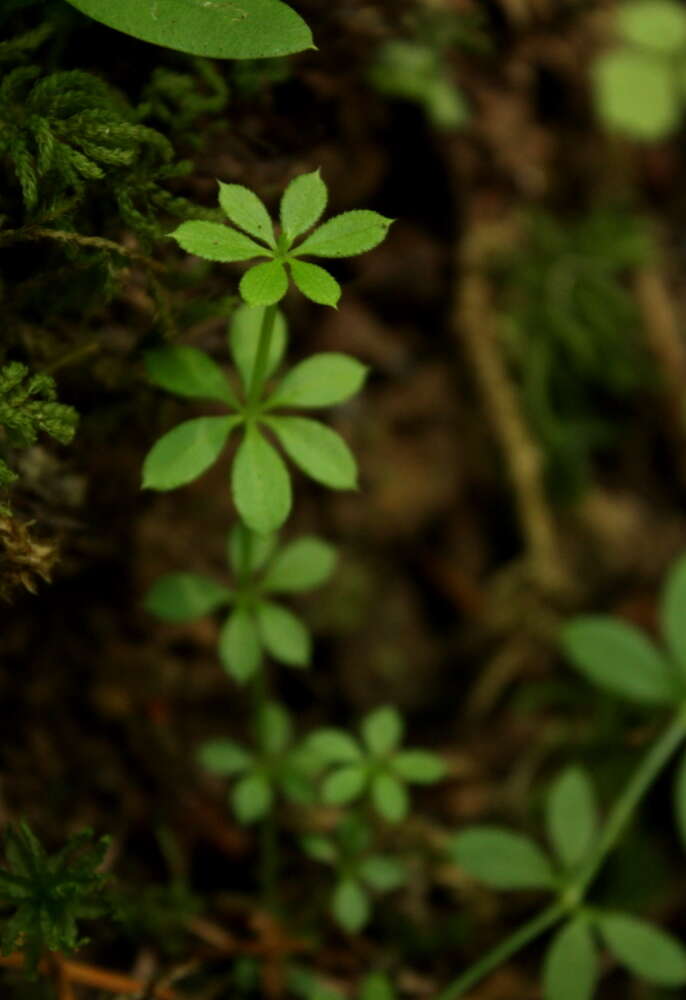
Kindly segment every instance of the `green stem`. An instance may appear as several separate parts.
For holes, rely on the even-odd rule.
[[[260,331],[258,346],[247,395],[248,410],[254,413],[255,408],[260,398],[265,380],[273,331],[276,317],[277,305],[275,304],[265,308]]]
[[[279,858],[278,832],[275,812],[273,806],[262,821],[260,831],[260,849],[259,870],[262,900],[265,908],[274,914],[278,908],[277,892],[278,880]],[[259,720],[262,711],[268,700],[268,679],[264,663],[258,671],[253,684],[255,738],[259,753],[262,749]]]
[[[565,889],[561,899],[538,914],[493,949],[445,988],[436,1000],[457,1000],[497,967],[545,932],[582,902],[589,888],[602,866],[608,854],[614,849],[637,807],[659,775],[686,737],[686,707],[680,709],[667,727],[647,751],[609,815],[595,849],[573,883]]]

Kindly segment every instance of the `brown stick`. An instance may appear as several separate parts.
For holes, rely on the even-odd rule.
[[[133,978],[95,966],[60,957],[61,973],[69,984],[78,984],[92,987],[110,992],[135,996],[149,990],[148,995],[156,1000],[179,1000],[178,994],[168,988],[152,986]],[[0,965],[9,968],[21,969],[24,965],[24,955],[18,951],[7,956],[0,956]],[[39,965],[39,971],[43,974],[49,976],[54,973],[54,965],[51,959],[43,959]],[[67,995],[63,1000],[69,1000]]]

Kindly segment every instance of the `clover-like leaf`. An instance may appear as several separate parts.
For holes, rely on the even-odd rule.
[[[545,957],[543,972],[543,984],[544,1000],[592,1000],[599,974],[599,962],[596,948],[587,922],[577,919],[566,923],[554,937]]]
[[[288,372],[270,397],[267,404],[269,408],[280,407],[311,408],[334,406],[347,400],[357,393],[363,385],[367,372],[367,367],[355,359],[341,353],[329,352],[314,355],[298,364]]]
[[[315,536],[304,536],[293,541],[280,551],[270,565],[264,577],[262,584],[264,590],[275,592],[300,592],[319,586],[329,578],[335,566],[337,555],[333,546]]]
[[[276,244],[271,219],[267,210],[260,198],[248,188],[242,185],[234,184],[226,184],[220,181],[219,202],[222,209],[230,221],[248,233],[267,243],[270,247],[275,248]]]
[[[270,255],[266,247],[262,246],[246,235],[230,227],[217,223],[197,220],[182,223],[171,235],[184,251],[207,260],[226,263],[240,262]]]
[[[271,260],[254,266],[243,275],[239,285],[241,295],[246,303],[253,306],[268,306],[274,304],[282,299],[288,290],[288,277],[283,264],[277,260]]]
[[[658,927],[625,913],[604,913],[597,920],[599,929],[609,949],[624,966],[637,976],[662,986],[672,987],[686,985],[686,948],[672,936]]]
[[[300,175],[292,180],[283,194],[280,209],[280,220],[282,228],[287,237],[291,241],[304,233],[318,222],[326,207],[328,196],[327,188],[320,175],[320,170]]]
[[[283,461],[278,453],[255,426],[249,425],[235,457],[232,472],[232,489],[235,504],[242,519],[250,528],[258,533],[270,533],[279,528],[286,519],[290,511],[292,502],[290,477]]]
[[[332,912],[336,920],[344,930],[350,933],[358,933],[369,920],[371,909],[368,894],[356,879],[344,879],[337,885],[333,895],[332,904]]]
[[[230,351],[234,362],[239,372],[243,386],[246,392],[250,384],[258,348],[260,333],[265,312],[265,307],[242,304],[233,314],[230,325],[229,340]],[[265,372],[265,378],[269,378],[280,365],[285,351],[287,340],[287,327],[285,315],[278,309],[274,319]]]
[[[391,706],[384,706],[375,710],[366,716],[361,725],[361,731],[365,744],[372,753],[380,755],[386,754],[396,749],[403,737],[404,726],[402,718],[396,709]]]
[[[262,818],[269,813],[273,802],[273,791],[265,775],[258,773],[251,773],[242,778],[234,787],[231,795],[231,799],[235,814],[241,823],[249,824]]]
[[[304,667],[308,665],[311,653],[311,640],[308,631],[299,619],[291,612],[276,603],[262,601],[257,608],[257,618],[261,640],[268,652],[277,660],[293,667]]]
[[[230,675],[239,683],[244,683],[251,679],[259,670],[262,656],[259,635],[253,614],[243,607],[237,607],[228,618],[220,633],[219,640],[219,658]]]
[[[530,838],[506,829],[487,826],[477,826],[458,833],[453,842],[452,854],[457,864],[473,877],[496,889],[509,890],[532,889],[552,889],[556,881],[549,860]]]
[[[571,767],[564,771],[553,784],[548,797],[546,812],[546,819],[549,839],[563,866],[570,868],[579,862],[588,852],[597,830],[597,810],[593,786],[586,772],[578,767]]]
[[[240,421],[240,417],[225,417],[213,416],[196,418],[182,423],[167,433],[155,443],[145,459],[143,469],[143,487],[163,491],[171,490],[188,483],[199,477],[214,463],[225,446],[231,431]]]
[[[302,417],[281,416],[265,418],[265,422],[274,432],[285,450],[294,463],[306,474],[316,481],[332,489],[355,489],[357,484],[357,466],[353,455],[343,438],[328,427],[317,421]]]
[[[231,600],[232,592],[227,588],[206,577],[193,573],[179,572],[164,575],[155,582],[147,594],[145,601],[146,610],[163,620],[170,622],[186,622],[202,617],[225,605]]]
[[[319,227],[298,246],[291,250],[291,254],[330,257],[345,257],[358,255],[375,247],[383,241],[393,220],[369,210],[353,210],[333,217]]]
[[[252,764],[253,756],[243,747],[233,741],[221,738],[209,741],[202,745],[197,754],[197,759],[200,765],[212,773],[222,777],[232,777],[247,770]]]
[[[145,363],[149,379],[156,385],[168,391],[187,398],[218,400],[236,408],[237,400],[222,370],[207,354],[190,346],[168,346],[146,352]]]
[[[315,303],[332,307],[336,307],[342,293],[341,286],[329,272],[320,266],[293,258],[289,260],[292,278],[297,288],[308,298]]]

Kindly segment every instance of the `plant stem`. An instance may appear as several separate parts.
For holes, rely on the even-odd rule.
[[[273,913],[278,910],[277,893],[277,880],[279,865],[278,831],[273,803],[267,814],[261,822],[259,870],[262,900],[266,909]],[[253,684],[254,700],[254,716],[256,745],[261,752],[260,715],[268,700],[268,688],[266,666],[263,664],[258,671]]]
[[[265,379],[273,330],[277,311],[277,304],[265,308],[260,331],[258,346],[247,395],[248,409],[253,412],[260,398]]]
[[[563,897],[530,920],[494,948],[445,988],[436,1000],[457,1000],[492,971],[550,928],[582,901],[607,856],[615,847],[638,805],[686,737],[686,707],[682,707],[646,753],[608,816],[595,849],[573,883],[564,890]]]

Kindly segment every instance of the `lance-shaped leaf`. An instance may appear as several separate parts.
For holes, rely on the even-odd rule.
[[[278,0],[152,0],[148,2],[131,0],[68,0],[73,6],[101,23],[147,42],[190,54],[219,59],[260,59],[286,55],[312,47],[312,36],[306,24],[293,9]]]
[[[286,374],[268,401],[268,408],[282,407],[311,408],[332,406],[346,401],[361,389],[368,371],[367,367],[355,359],[344,354],[335,352],[328,352],[314,355],[298,364]]]
[[[422,750],[406,750],[399,752],[392,757],[390,765],[394,772],[406,781],[421,784],[430,784],[440,780],[445,775],[446,769],[445,763],[438,755]]]
[[[383,772],[374,776],[371,785],[371,797],[378,814],[388,821],[393,823],[402,821],[407,814],[409,806],[408,794],[403,783],[389,773]]]
[[[473,877],[496,889],[509,890],[538,889],[551,889],[556,882],[549,860],[530,838],[508,830],[490,826],[472,827],[460,833],[454,838],[452,854],[457,864]]]
[[[240,607],[234,610],[227,620],[220,633],[219,642],[219,657],[226,670],[239,683],[244,683],[254,677],[261,665],[261,646],[254,616],[247,609]]]
[[[256,772],[247,775],[235,784],[231,795],[231,799],[234,811],[239,821],[245,824],[249,824],[263,818],[270,811],[273,800],[273,793],[270,783],[265,775]]]
[[[283,194],[280,209],[280,220],[283,231],[290,241],[301,235],[317,223],[325,210],[328,198],[327,188],[320,175],[320,170],[300,175],[292,180]]]
[[[359,871],[361,879],[378,892],[389,892],[401,886],[405,880],[406,876],[405,868],[394,858],[381,855],[371,855],[360,862]]]
[[[146,457],[143,468],[143,488],[167,491],[188,483],[199,477],[214,463],[225,446],[231,431],[240,421],[240,417],[200,417],[182,423],[170,431],[157,441]]]
[[[273,248],[276,246],[272,224],[268,211],[258,196],[247,187],[236,184],[226,184],[219,181],[219,202],[222,209],[230,221],[242,229],[263,241]]]
[[[579,862],[589,850],[597,829],[597,808],[592,784],[586,772],[579,768],[571,767],[563,772],[554,783],[549,793],[546,812],[546,817],[549,839],[557,855],[565,868],[570,868]]]
[[[288,544],[275,558],[269,567],[262,582],[263,588],[268,591],[281,592],[295,592],[304,591],[321,585],[328,579],[333,571],[337,557],[335,548],[324,541],[313,536],[304,536]]]
[[[328,271],[318,265],[292,258],[289,263],[293,280],[297,288],[308,298],[318,304],[329,306],[335,308],[342,294],[342,290],[339,284]]]
[[[675,673],[670,664],[646,637],[643,633],[633,626],[608,616],[587,616],[575,619],[564,628],[562,635],[563,648],[574,665],[594,683],[628,699],[648,704],[668,703],[675,700],[678,694]]]
[[[291,720],[285,709],[278,702],[270,701],[260,708],[257,725],[260,745],[263,751],[269,754],[281,754],[293,739],[293,729]]]
[[[228,263],[249,260],[270,255],[269,251],[246,235],[230,227],[217,223],[197,220],[182,223],[171,235],[186,252],[207,260]]]
[[[321,423],[307,418],[278,416],[265,418],[265,422],[274,432],[289,456],[300,469],[314,480],[332,489],[354,489],[357,484],[357,467],[354,457],[344,440],[335,432]]]
[[[274,550],[277,542],[277,537],[276,533],[261,535],[251,531],[239,520],[231,530],[228,537],[227,552],[230,567],[237,576],[253,573],[262,568]]]
[[[274,304],[283,298],[288,288],[288,278],[285,268],[279,260],[271,260],[253,267],[244,274],[239,285],[240,292],[245,302],[253,306],[266,306]]]
[[[686,984],[686,950],[674,937],[654,925],[624,913],[605,913],[598,918],[598,927],[609,949],[622,964],[638,977],[663,986],[674,987]]]
[[[330,805],[346,805],[359,797],[367,785],[369,773],[364,763],[345,765],[331,773],[325,780],[322,787],[322,793],[323,801]]]
[[[338,884],[334,892],[332,903],[332,912],[337,922],[349,933],[358,933],[369,920],[371,908],[368,894],[356,879],[345,879]]]
[[[366,716],[361,725],[361,731],[363,739],[370,752],[377,755],[383,755],[395,750],[402,740],[404,727],[402,718],[396,709],[391,706],[382,706]]]
[[[588,924],[582,920],[572,920],[564,925],[554,937],[545,957],[543,972],[543,986],[544,1000],[592,1000],[599,973],[599,964],[597,952]]]
[[[218,584],[211,579],[192,573],[179,572],[165,575],[157,580],[150,589],[145,600],[145,607],[148,612],[168,622],[186,622],[202,617],[229,603],[233,593],[226,587]]]
[[[245,390],[249,387],[257,352],[265,308],[243,304],[236,311],[231,320],[229,338],[230,353],[239,373]],[[287,339],[287,326],[285,317],[281,311],[277,310],[273,327],[265,373],[265,378],[269,378],[280,365],[285,351]]]
[[[354,210],[333,217],[319,227],[299,245],[291,250],[291,254],[301,256],[343,257],[354,256],[369,251],[383,241],[393,220],[369,210]]]
[[[663,593],[660,607],[662,630],[682,679],[686,683],[686,558],[682,557],[672,568],[669,574]]]
[[[252,766],[253,756],[246,749],[233,741],[225,739],[218,739],[209,741],[202,745],[197,754],[197,759],[200,765],[210,772],[222,777],[230,777],[243,772]]]
[[[291,488],[289,474],[282,459],[273,447],[254,426],[249,426],[235,458],[232,473],[232,487],[235,504],[244,522],[257,533],[269,533],[280,527],[286,519],[291,507]]]
[[[355,762],[360,760],[361,754],[360,748],[354,738],[347,732],[330,727],[325,727],[310,734],[305,742],[306,751],[313,754],[320,764],[324,765]]]
[[[261,640],[268,652],[276,659],[288,665],[296,667],[305,667],[309,662],[311,651],[311,642],[309,634],[303,624],[294,614],[277,604],[270,602],[261,602],[257,608],[257,618]]]
[[[204,352],[189,346],[170,346],[146,352],[145,363],[149,379],[156,385],[168,391],[187,398],[217,400],[237,408],[237,400],[224,374],[217,364]]]

